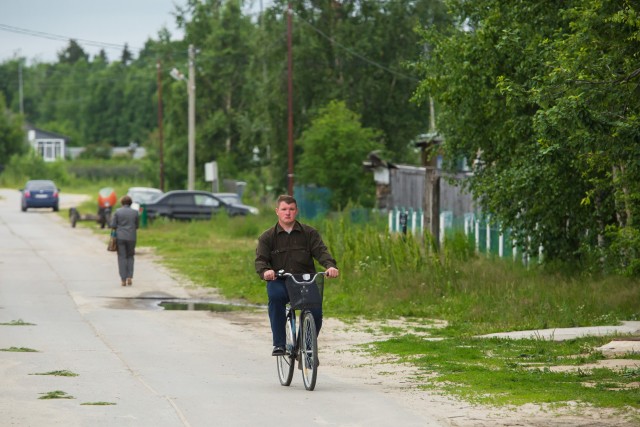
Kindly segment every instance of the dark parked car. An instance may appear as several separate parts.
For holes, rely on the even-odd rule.
[[[30,208],[52,208],[54,212],[59,210],[59,189],[53,181],[49,180],[31,180],[26,183],[24,188],[22,189],[21,208],[23,212]]]
[[[199,219],[209,219],[215,214],[221,211],[226,212],[229,216],[242,215],[246,215],[250,213],[250,209],[241,205],[228,204],[216,197],[211,192],[192,190],[176,190],[167,192],[152,202],[146,205],[147,214],[149,219],[153,219],[163,217],[173,219],[182,219],[186,220]]]

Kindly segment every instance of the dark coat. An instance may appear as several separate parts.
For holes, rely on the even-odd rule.
[[[255,269],[259,276],[263,279],[264,272],[268,270],[278,271],[283,270],[291,274],[316,273],[314,259],[326,269],[332,267],[338,268],[336,262],[332,257],[317,230],[312,227],[296,221],[291,233],[287,233],[278,223],[273,227],[265,231],[259,238],[256,250]]]

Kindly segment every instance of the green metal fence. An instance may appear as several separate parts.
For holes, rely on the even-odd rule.
[[[440,243],[443,244],[447,237],[451,238],[454,233],[463,232],[474,246],[477,253],[484,253],[503,258],[519,259],[526,263],[530,261],[529,257],[525,255],[523,250],[515,245],[510,228],[504,228],[492,221],[490,216],[481,216],[474,213],[467,213],[462,216],[455,217],[451,211],[442,211],[440,215]],[[389,211],[389,232],[405,232],[420,235],[424,232],[424,223],[422,210],[405,209],[400,207]],[[542,259],[543,248],[539,247],[537,251],[537,259]],[[403,229],[403,221],[406,221],[406,227]]]

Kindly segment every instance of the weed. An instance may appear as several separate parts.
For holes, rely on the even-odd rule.
[[[30,374],[31,375],[48,375],[55,376],[74,377],[79,375],[77,374],[67,370],[58,370],[56,371],[51,371],[47,372]]]
[[[36,324],[25,322],[21,319],[17,319],[19,320],[14,320],[10,322],[4,323],[0,323],[0,326],[33,326]]]
[[[0,349],[0,351],[11,352],[37,352],[39,351],[34,349],[22,347],[9,347],[11,348],[6,348]]]
[[[81,403],[81,405],[86,406],[103,406],[116,405],[116,403],[110,402],[99,401],[97,402],[85,402]]]
[[[70,395],[63,391],[57,390],[53,391],[52,391],[45,393],[40,393],[40,394],[44,395],[38,398],[40,399],[74,399],[74,397]]]

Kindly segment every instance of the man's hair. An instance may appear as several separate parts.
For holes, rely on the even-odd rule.
[[[126,195],[122,197],[121,202],[122,205],[131,206],[132,202],[132,200],[130,196]]]
[[[278,207],[281,203],[292,204],[296,204],[297,207],[297,202],[295,198],[293,196],[287,195],[280,195],[277,200],[277,205]]]

